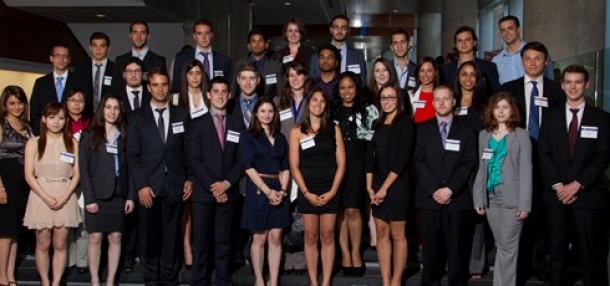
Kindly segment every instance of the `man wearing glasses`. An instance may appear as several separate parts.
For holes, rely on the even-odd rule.
[[[125,66],[122,72],[122,78],[125,83],[120,89],[116,91],[116,95],[122,100],[125,117],[128,121],[132,112],[141,107],[149,104],[151,96],[147,89],[143,85],[144,62],[136,57],[131,57],[125,64]]]

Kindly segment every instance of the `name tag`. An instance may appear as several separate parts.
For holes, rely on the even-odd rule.
[[[375,131],[374,130],[371,130],[367,131],[367,133],[365,139],[367,141],[371,141],[374,135]]]
[[[538,96],[534,98],[534,102],[535,106],[542,107],[548,107],[548,98],[540,96]]]
[[[179,94],[177,93],[172,93],[174,94],[170,94],[171,102],[172,100],[172,105],[177,106],[178,106],[179,102]]]
[[[300,140],[300,144],[302,149],[305,150],[315,146],[314,136],[310,136]]]
[[[468,115],[468,107],[458,107],[457,109],[456,107],[455,115],[460,116],[464,116]]]
[[[580,138],[598,139],[598,127],[594,126],[581,126]]]
[[[361,72],[360,66],[357,64],[353,65],[348,65],[347,68],[348,71],[353,72],[356,74],[360,74]]]
[[[117,145],[113,144],[106,144],[106,149],[107,153],[114,154],[118,154],[118,149]]]
[[[446,151],[459,152],[460,150],[460,140],[451,139],[447,139],[444,147]]]
[[[267,74],[269,75],[265,75],[265,81],[266,85],[270,85],[278,83],[277,82],[277,75],[275,74]]]
[[[416,81],[414,77],[409,77],[408,79],[407,86],[410,87],[414,88],[416,85]]]
[[[414,101],[412,105],[414,109],[415,108],[424,108],[426,106],[426,102],[424,101],[417,100],[415,101]]]
[[[111,86],[112,81],[112,77],[110,76],[104,76],[103,85],[107,86]]]
[[[492,158],[493,154],[493,149],[485,148],[482,155],[482,159],[485,160],[490,160]]]
[[[196,110],[191,113],[191,117],[194,118],[201,116],[204,114],[205,114],[204,109],[205,108],[201,108],[197,110]]]
[[[230,130],[227,132],[227,136],[226,140],[230,142],[237,143],[238,145],[240,138],[240,133],[235,131]]]
[[[82,133],[82,131],[80,131],[76,133],[73,135],[73,138],[77,140],[77,141],[81,141],[80,140]]]
[[[291,112],[290,108],[279,111],[281,112],[280,113],[280,121],[284,121],[288,119],[293,118],[292,112]]]
[[[221,70],[217,71],[214,71],[213,74],[215,78],[217,76],[224,77],[224,72]]]
[[[184,133],[184,127],[183,122],[175,122],[177,123],[172,123],[172,132],[175,134]]]
[[[286,55],[288,56],[284,56],[282,61],[283,63],[284,64],[294,61],[294,57],[291,55]]]
[[[65,152],[61,152],[60,155],[60,161],[63,162],[70,164],[74,164],[75,156],[74,154],[69,153]]]

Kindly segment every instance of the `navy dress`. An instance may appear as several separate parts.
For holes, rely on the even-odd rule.
[[[249,131],[241,134],[239,148],[239,153],[242,170],[253,168],[259,173],[273,175],[278,174],[282,171],[289,169],[288,160],[288,144],[285,136],[278,131],[275,135],[274,145],[272,145],[264,131],[258,137],[254,137],[253,133]],[[284,199],[280,205],[274,206],[270,205],[269,200],[263,192],[257,192],[257,188],[248,176],[246,182],[244,207],[242,215],[241,228],[252,231],[262,231],[272,229],[289,227],[290,223],[290,212],[288,200]],[[262,178],[267,186],[272,189],[279,191],[281,189],[281,185],[278,179]]]

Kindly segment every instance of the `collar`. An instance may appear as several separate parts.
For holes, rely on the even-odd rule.
[[[149,47],[147,46],[143,48],[139,53],[132,47],[132,56],[136,57],[138,55],[142,55],[144,58],[145,56],[148,52],[149,51]]]
[[[92,59],[92,65],[94,66],[98,63],[99,63],[103,66],[101,67],[106,67],[107,65],[108,58],[106,57],[105,59],[100,62],[96,62],[96,61]]]
[[[221,110],[218,110],[213,107],[210,107],[209,110],[209,112],[212,117],[216,117],[217,114],[220,114],[224,116],[226,114],[225,109]]]
[[[155,104],[154,106],[152,99],[149,103],[153,112],[155,111],[155,109],[161,108],[165,108],[164,112],[165,111],[169,109],[169,102],[166,102],[165,106],[159,107],[158,108]]]
[[[239,97],[241,102],[245,103],[245,100],[248,99],[252,101],[252,103],[253,103],[258,100],[258,96],[257,93],[253,93],[251,96],[247,97],[242,93],[240,93]]]
[[[508,47],[505,47],[502,51],[502,56],[506,57],[515,55],[520,53],[523,47],[525,46],[526,42],[522,40],[521,39],[521,43],[518,50],[515,53],[511,54],[508,51]]]
[[[67,78],[68,74],[68,70],[67,70],[62,74],[58,74],[54,69],[53,74],[54,78],[61,77],[63,77],[64,81]]]
[[[530,77],[526,74],[524,74],[524,81],[526,85],[532,81],[537,81],[535,82],[539,83],[543,82],[543,75],[540,75],[540,76],[536,78],[532,78]]]
[[[580,111],[579,112],[583,110],[586,104],[586,101],[584,101],[576,108]],[[566,101],[565,107],[566,111],[570,112],[570,109],[572,109],[568,104]]]
[[[195,55],[197,56],[201,53],[199,52],[204,52],[204,53],[206,52],[210,54],[212,54],[212,50],[211,46],[207,51],[202,50],[201,48],[197,46],[195,50]]]
[[[451,113],[444,119],[438,116],[438,114],[435,114],[436,120],[437,118],[438,126],[439,127],[440,127],[440,123],[444,121],[447,122],[447,127],[450,127],[452,124],[454,117],[452,113]]]

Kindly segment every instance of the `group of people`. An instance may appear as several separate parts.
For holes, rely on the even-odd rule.
[[[179,260],[192,270],[192,285],[210,285],[213,271],[215,285],[231,285],[231,268],[249,241],[249,260],[257,285],[279,285],[279,273],[299,264],[283,251],[283,235],[290,231],[297,212],[302,220],[304,261],[311,285],[331,285],[334,262],[339,255],[344,276],[363,276],[366,270],[361,251],[367,218],[371,246],[376,247],[383,285],[401,285],[408,256],[408,229],[416,225],[415,239],[423,251],[422,285],[439,285],[446,272],[450,285],[467,285],[470,278],[479,278],[485,270],[485,221],[489,224],[495,240],[494,285],[518,285],[528,278],[537,255],[533,250],[541,223],[547,226],[551,285],[564,284],[570,242],[577,246],[585,285],[604,285],[608,247],[608,226],[601,223],[606,211],[608,194],[601,181],[608,164],[609,116],[584,100],[590,73],[578,64],[563,69],[560,85],[544,76],[550,57],[543,43],[521,41],[519,19],[508,15],[497,23],[507,47],[490,62],[475,58],[477,39],[474,29],[460,26],[454,37],[457,61],[440,67],[432,57],[424,57],[416,64],[409,59],[410,37],[402,28],[391,33],[393,59],[375,58],[368,83],[364,54],[346,46],[350,20],[341,14],[330,21],[331,43],[320,45],[315,51],[305,45],[305,25],[297,18],[286,23],[283,30],[287,45],[277,52],[269,53],[267,37],[256,28],[247,35],[248,56],[236,62],[211,48],[214,33],[212,24],[203,18],[192,25],[196,47],[177,53],[170,77],[164,58],[151,51],[147,44],[149,32],[146,22],[132,22],[129,32],[133,50],[110,62],[107,56],[111,40],[102,32],[94,32],[89,40],[92,60],[69,71],[70,55],[66,46],[53,46],[50,57],[54,72],[37,79],[30,100],[19,86],[6,86],[0,98],[0,215],[0,285],[14,285],[17,237],[23,226],[36,232],[35,259],[42,285],[58,285],[68,264],[90,272],[92,285],[100,285],[100,261],[103,237],[108,239],[107,285],[115,285],[118,268],[130,272],[139,254],[145,285],[178,285]],[[72,231],[74,248],[68,251]]]

